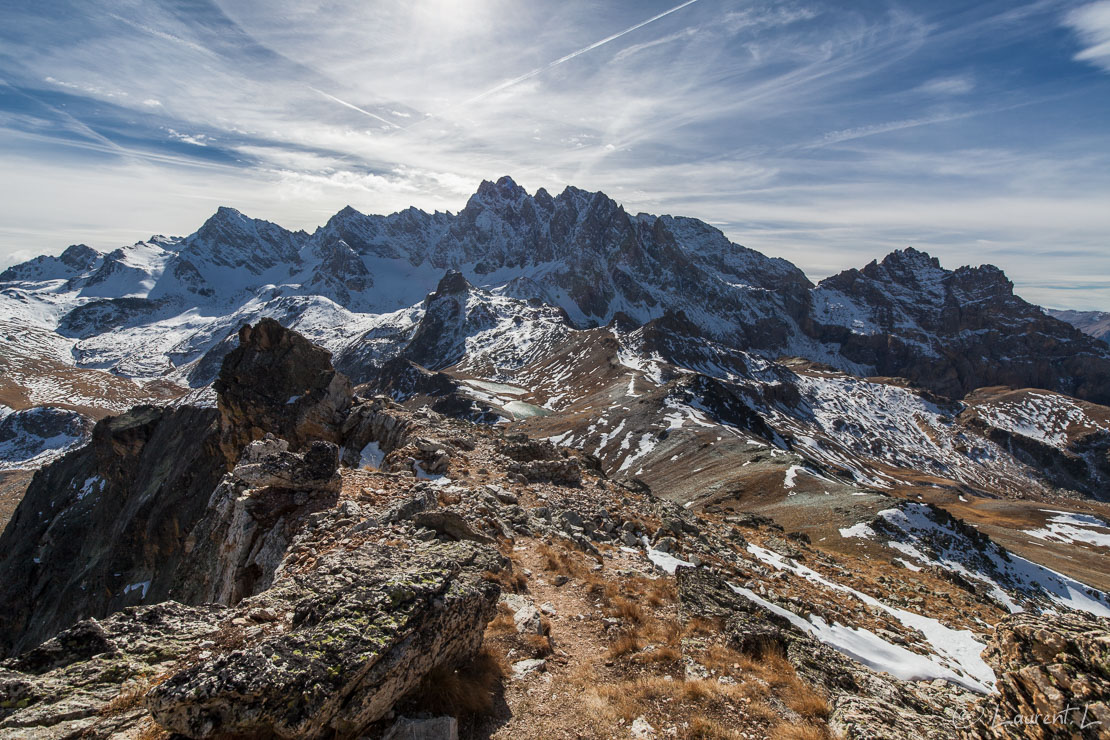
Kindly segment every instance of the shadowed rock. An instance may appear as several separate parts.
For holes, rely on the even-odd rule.
[[[351,386],[347,378],[334,370],[329,352],[313,344],[296,332],[286,329],[273,319],[263,318],[255,326],[245,325],[239,331],[239,346],[227,355],[215,384],[224,436],[222,444],[228,457],[235,458],[246,444],[270,433],[289,442],[292,449],[297,450],[311,440],[339,441],[337,430],[352,400]]]

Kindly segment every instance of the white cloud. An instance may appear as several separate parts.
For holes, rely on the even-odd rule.
[[[1079,37],[1085,46],[1074,58],[1078,61],[1088,62],[1110,72],[1110,0],[1101,0],[1075,9],[1065,15],[1065,22]]]
[[[927,94],[940,96],[949,95],[967,95],[975,90],[975,80],[970,74],[964,74],[955,76],[935,78],[924,83],[916,88],[920,92]]]
[[[86,0],[72,9],[83,30],[71,43],[32,43],[5,50],[0,78],[91,99],[89,106],[124,112],[118,127],[68,104],[49,128],[28,125],[39,110],[0,111],[0,169],[13,175],[0,183],[0,253],[56,251],[77,240],[108,248],[158,232],[190,233],[221,203],[293,228],[313,229],[345,204],[373,213],[413,206],[458,211],[480,181],[508,174],[527,188],[559,192],[567,184],[608,193],[633,211],[690,215],[719,222],[741,243],[795,261],[814,276],[862,264],[908,242],[939,251],[949,265],[980,258],[959,254],[970,244],[1025,285],[1036,281],[1046,245],[1080,254],[1053,260],[1053,285],[1085,285],[1082,301],[1110,306],[1110,291],[1083,281],[1085,274],[1110,274],[1110,258],[1099,256],[1109,225],[1093,216],[1110,197],[1107,132],[1075,135],[1085,117],[1065,115],[1067,100],[1006,117],[1000,111],[1044,98],[1044,91],[1021,89],[1019,68],[991,69],[999,44],[1035,35],[1050,13],[992,16],[967,23],[933,22],[928,4],[881,12],[816,10],[783,4],[665,3],[671,14],[648,19],[643,7],[576,0],[540,5],[503,0],[370,3],[359,0],[248,0],[210,5],[226,14],[226,27],[151,3],[136,4],[125,19],[112,15],[111,0]],[[1099,2],[1067,16],[1088,50],[1098,48]],[[1055,137],[1025,120],[1039,112],[1052,115]],[[205,147],[144,147],[144,141],[186,142]],[[129,64],[113,63],[126,45]]]

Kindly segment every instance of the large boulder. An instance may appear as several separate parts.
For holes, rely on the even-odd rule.
[[[464,661],[479,649],[485,627],[495,614],[500,589],[480,576],[485,570],[499,567],[496,551],[466,542],[415,543],[403,551],[369,543],[353,550],[341,549],[319,559],[310,578],[288,579],[264,595],[269,602],[287,603],[292,615],[289,631],[181,671],[156,687],[145,698],[153,718],[164,728],[188,737],[249,737],[316,738],[353,736],[388,713],[396,701],[415,688],[431,669]]]
[[[239,330],[239,346],[227,355],[215,384],[224,436],[222,443],[228,457],[236,458],[245,445],[270,433],[289,442],[294,451],[313,440],[340,442],[338,430],[352,401],[352,390],[348,379],[333,368],[330,353],[272,319],[263,317],[255,326],[245,325]]]

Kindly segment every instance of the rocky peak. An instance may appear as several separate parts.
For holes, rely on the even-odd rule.
[[[94,268],[101,255],[98,251],[84,245],[71,245],[58,257],[45,255],[11,266],[0,273],[0,282],[15,281],[34,281],[76,278]]]
[[[227,355],[215,384],[224,434],[223,447],[233,460],[247,443],[272,433],[289,442],[295,450],[313,439],[336,441],[340,414],[350,406],[353,396],[348,379],[334,370],[330,353],[270,318],[263,318],[255,326],[245,325],[239,331],[239,346]]]
[[[187,239],[188,245],[181,253],[194,258],[198,257],[217,265],[243,268],[257,274],[282,262],[298,263],[297,235],[269,221],[250,218],[233,208],[222,206],[204,223],[198,231]]]
[[[435,300],[450,295],[459,295],[467,292],[474,287],[470,284],[462,273],[456,270],[448,270],[438,284],[436,290],[429,296],[429,300]]]
[[[481,182],[474,196],[472,196],[471,201],[477,200],[483,203],[490,203],[499,201],[516,202],[528,197],[527,191],[506,175],[498,179],[495,183],[485,180]]]
[[[102,254],[94,249],[83,244],[76,244],[66,248],[58,258],[61,262],[67,265],[76,271],[80,272],[90,269],[95,262]]]

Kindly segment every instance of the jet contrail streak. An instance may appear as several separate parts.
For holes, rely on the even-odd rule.
[[[313,87],[309,87],[315,92],[329,99],[346,107],[361,113],[384,123],[391,127],[397,127],[395,124],[380,116],[320,90]]]
[[[568,54],[541,67],[532,70],[515,78],[503,82],[465,101],[460,105],[466,105],[480,100],[538,75],[570,60],[608,43],[682,9],[692,4],[698,0],[687,0],[683,3],[630,27]]]

